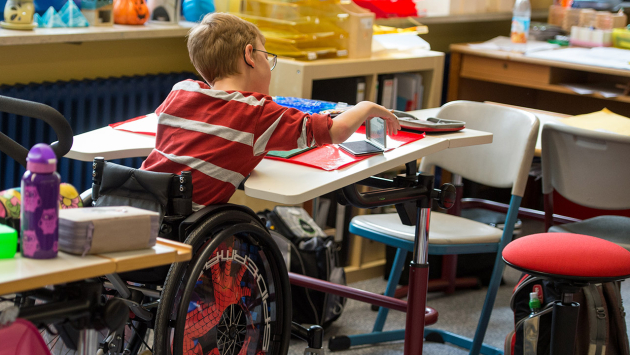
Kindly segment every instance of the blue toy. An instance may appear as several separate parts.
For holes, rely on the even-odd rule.
[[[184,0],[182,4],[182,12],[184,16],[187,21],[195,22],[199,22],[206,14],[211,13],[215,11],[215,6],[213,0]]]
[[[325,110],[329,110],[337,108],[337,103],[330,102],[326,101],[307,99],[298,98],[292,97],[286,97],[276,96],[274,98],[274,102],[285,107],[294,108],[309,114],[318,113]]]

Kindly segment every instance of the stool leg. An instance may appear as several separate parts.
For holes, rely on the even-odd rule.
[[[555,302],[553,308],[551,335],[551,355],[570,355],[574,353],[575,343],[577,334],[579,303],[572,302],[572,293],[566,293],[562,292],[562,301]]]
[[[429,271],[428,256],[429,225],[430,221],[430,205],[428,206],[419,206],[417,212],[413,260],[410,266],[409,277],[408,302],[407,307],[404,348],[404,355],[418,355],[422,353],[424,337],[425,315]]]

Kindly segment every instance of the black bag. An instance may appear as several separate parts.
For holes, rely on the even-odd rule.
[[[295,273],[304,275],[339,284],[346,285],[345,270],[340,266],[337,246],[332,237],[327,237],[304,210],[300,207],[277,206],[273,211],[266,210],[259,213],[260,217],[265,219],[267,224],[283,255],[289,271]],[[293,321],[304,324],[314,324],[327,327],[340,316],[345,305],[345,298],[330,294],[292,285]]]
[[[578,330],[574,354],[581,355],[629,355],[628,337],[625,320],[625,313],[622,302],[619,282],[608,282],[601,284],[592,284],[583,288],[573,295],[574,301],[580,304],[578,319]],[[551,331],[553,303],[561,297],[554,282],[527,274],[523,274],[513,293],[510,303],[510,308],[514,311],[515,329],[506,336],[504,355],[534,355],[550,353]],[[530,292],[536,292],[541,300],[541,310],[533,315],[529,308]]]

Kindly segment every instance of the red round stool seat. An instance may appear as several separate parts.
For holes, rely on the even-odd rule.
[[[503,250],[502,257],[507,264],[519,270],[544,276],[563,279],[581,281],[601,282],[624,279],[630,277],[630,251],[616,244],[606,240],[590,236],[570,233],[540,233],[519,238],[507,245]]]

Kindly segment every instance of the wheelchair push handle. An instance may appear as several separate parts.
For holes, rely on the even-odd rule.
[[[35,118],[46,122],[55,132],[59,141],[51,145],[58,159],[61,158],[70,151],[73,143],[73,132],[71,126],[64,116],[52,107],[39,103],[4,96],[0,96],[0,112]],[[4,134],[0,132],[0,151],[4,152],[23,166],[26,167],[26,158],[29,150]]]

